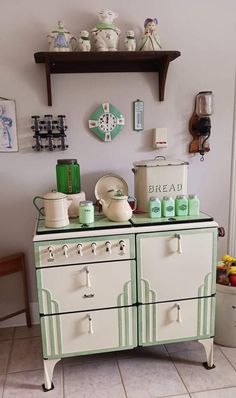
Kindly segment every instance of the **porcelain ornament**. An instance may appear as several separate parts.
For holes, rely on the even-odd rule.
[[[118,13],[116,13],[108,9],[105,9],[98,13],[99,22],[96,27],[92,29],[91,33],[93,38],[95,49],[98,51],[117,51],[119,38],[121,31],[113,24],[114,20],[118,17]]]

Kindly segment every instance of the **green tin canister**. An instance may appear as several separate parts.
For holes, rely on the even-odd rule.
[[[152,218],[161,218],[161,202],[159,198],[155,197],[150,197],[149,202],[149,217]]]
[[[168,196],[164,196],[162,202],[162,216],[165,217],[173,217],[175,214],[175,205],[174,200],[173,198]]]
[[[176,196],[175,205],[175,212],[176,216],[187,216],[188,214],[188,198],[184,195],[178,195]]]
[[[94,206],[92,201],[81,201],[79,205],[79,220],[80,224],[89,224],[94,222]]]
[[[58,160],[57,161],[56,169],[57,187],[57,191],[60,192],[67,194],[72,194],[79,193],[81,192],[80,177],[80,167],[76,159],[60,159]]]

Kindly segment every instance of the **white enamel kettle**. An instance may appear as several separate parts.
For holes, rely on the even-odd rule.
[[[102,206],[102,208],[103,212],[108,219],[112,221],[119,221],[117,222],[128,221],[132,216],[133,211],[134,210],[136,209],[136,199],[133,197],[124,195],[120,192],[118,191],[115,195],[111,197],[111,198],[108,204],[104,199],[99,199],[99,201]],[[128,201],[128,198],[133,198],[134,200],[134,206],[132,211],[131,207]]]
[[[39,212],[40,216],[45,216],[45,226],[53,228],[63,227],[69,224],[68,209],[71,203],[71,199],[70,201],[65,194],[58,192],[54,191],[52,192],[46,193],[43,197],[37,196],[33,199],[33,203]],[[36,203],[38,199],[43,200],[43,207],[39,208]]]

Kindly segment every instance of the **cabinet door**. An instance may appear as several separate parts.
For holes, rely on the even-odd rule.
[[[137,240],[138,292],[138,298],[141,303],[155,302],[197,297],[209,296],[215,292],[216,245],[217,231],[216,227],[215,228],[203,229],[172,231],[162,233],[154,233],[138,234]]]
[[[131,260],[119,261],[95,263],[86,264],[46,268],[37,269],[37,278],[39,302],[40,313],[48,314],[95,309],[120,306],[130,305],[136,302],[136,277],[135,262]]]
[[[215,297],[170,302],[155,304],[148,304],[139,306],[139,340],[140,338],[139,344],[146,345],[162,342],[172,342],[184,340],[207,338],[214,336]]]
[[[125,307],[121,308],[86,312],[57,315],[44,316],[40,318],[42,334],[43,348],[43,352],[44,358],[63,358],[61,357],[80,355],[105,351],[110,351],[131,348],[137,345],[137,325],[136,327],[137,312],[136,307]]]

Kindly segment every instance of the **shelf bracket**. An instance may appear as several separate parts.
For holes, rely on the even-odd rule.
[[[164,101],[165,86],[167,75],[169,65],[170,61],[170,59],[167,55],[159,69],[159,101]]]
[[[51,78],[50,63],[49,59],[46,59],[45,66],[46,79],[47,91],[48,102],[48,106],[52,106],[52,97],[51,82]]]

